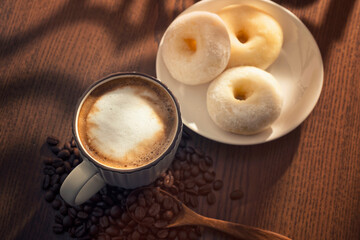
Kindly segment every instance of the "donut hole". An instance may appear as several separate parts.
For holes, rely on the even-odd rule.
[[[233,90],[233,95],[235,99],[240,101],[244,101],[249,98],[252,94],[253,93],[253,89],[252,89],[247,86],[242,85],[244,84],[236,84],[238,85],[234,85]]]
[[[248,33],[243,30],[241,30],[237,32],[236,36],[239,41],[244,44],[245,43],[249,40],[249,36]]]
[[[197,49],[197,43],[195,39],[191,38],[184,38],[183,40],[185,44],[187,50],[192,53],[195,53]]]

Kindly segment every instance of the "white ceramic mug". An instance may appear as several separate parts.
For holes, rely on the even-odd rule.
[[[63,183],[60,190],[60,194],[65,201],[71,205],[78,205],[86,201],[107,184],[124,188],[129,189],[147,185],[153,182],[160,174],[168,169],[174,157],[181,139],[182,131],[182,123],[179,105],[171,91],[162,83],[153,77],[140,73],[119,73],[113,74],[102,79],[91,85],[78,101],[73,122],[73,134],[83,160],[81,164],[76,167],[67,177]],[[149,163],[136,168],[126,169],[121,169],[107,166],[99,162],[87,152],[80,139],[78,131],[78,116],[83,103],[90,93],[99,86],[107,82],[115,79],[133,77],[142,78],[145,81],[149,81],[161,88],[169,95],[175,105],[177,122],[176,125],[176,132],[169,147],[161,156]]]

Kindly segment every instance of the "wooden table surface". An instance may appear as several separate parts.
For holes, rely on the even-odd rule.
[[[71,239],[68,235],[56,235],[52,233],[53,211],[50,205],[45,202],[41,184],[43,175],[40,151],[48,135],[54,135],[65,141],[71,137],[71,124],[75,103],[80,95],[91,83],[108,74],[121,71],[139,71],[155,76],[155,60],[159,42],[166,28],[176,16],[197,1],[191,0],[180,0],[86,1],[2,0],[0,4],[0,209],[0,239]],[[324,63],[324,82],[320,99],[309,117],[298,127],[288,134],[272,142],[251,146],[240,146],[228,145],[209,140],[192,132],[194,145],[203,150],[214,159],[217,176],[223,179],[225,187],[217,198],[217,203],[210,207],[202,202],[199,212],[209,216],[254,226],[280,233],[295,239],[324,239],[355,240],[360,239],[360,81],[359,73],[360,57],[360,1],[314,0],[276,0],[277,3],[287,8],[300,18],[309,29],[318,43]],[[243,189],[244,199],[234,202],[228,198],[230,191],[236,188]],[[222,235],[209,231],[202,239],[228,239]]]

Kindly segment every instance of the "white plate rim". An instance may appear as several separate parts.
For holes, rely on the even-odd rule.
[[[186,114],[182,114],[183,122],[188,128],[204,137],[218,142],[235,145],[253,145],[271,141],[280,138],[293,130],[297,127],[308,117],[319,100],[323,84],[323,78],[324,72],[321,54],[318,46],[314,38],[308,29],[297,16],[287,9],[271,1],[265,0],[254,0],[250,1],[246,0],[204,0],[194,4],[180,14],[179,16],[186,13],[197,10],[202,10],[206,9],[206,6],[210,4],[216,5],[217,4],[223,5],[222,7],[229,5],[244,3],[250,5],[259,6],[257,5],[266,6],[276,9],[289,18],[289,20],[293,21],[299,31],[303,31],[306,35],[306,39],[309,40],[319,66],[317,74],[317,83],[315,91],[312,95],[312,99],[311,104],[307,105],[301,116],[291,123],[285,130],[277,132],[272,130],[266,131],[259,134],[249,136],[232,134],[221,130],[224,135],[215,135],[201,129],[199,130],[197,126],[188,121]],[[165,71],[166,67],[162,61],[161,53],[161,46],[165,32],[160,42],[156,58],[156,74],[158,79],[168,85],[172,81],[177,81],[169,78],[164,78],[163,73]],[[181,108],[185,108],[184,100],[177,93],[177,89],[173,89],[168,86],[177,98]],[[207,88],[208,83],[202,86]],[[211,120],[210,117],[207,118]],[[198,122],[197,124],[202,124]]]

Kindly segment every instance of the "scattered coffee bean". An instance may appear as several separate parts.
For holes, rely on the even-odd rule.
[[[54,233],[59,234],[63,233],[63,229],[64,230],[62,225],[60,224],[54,224],[52,230],[53,228],[53,231]]]
[[[58,197],[60,187],[68,174],[82,161],[79,150],[73,138],[61,147],[49,144],[49,148],[57,156],[44,161],[44,178],[42,184],[43,189],[49,191],[44,196],[53,195],[53,197],[47,197],[55,210],[59,212],[56,222],[59,233],[68,232],[71,238],[86,239],[106,239],[110,240],[131,239],[198,239],[202,234],[194,227],[184,227],[173,229],[164,229],[169,223],[175,219],[180,212],[181,207],[169,196],[157,193],[156,187],[162,188],[183,201],[188,207],[196,208],[199,203],[199,191],[209,200],[215,175],[209,170],[212,166],[212,159],[206,156],[203,152],[188,145],[186,140],[189,136],[185,134],[181,142],[175,158],[170,168],[153,184],[155,190],[144,191],[142,196],[135,197],[134,206],[124,207],[128,200],[129,190],[108,186],[104,187],[101,191],[81,206],[71,207]],[[128,211],[132,207],[132,216],[137,212],[138,217],[144,215],[140,224],[130,218]]]
[[[52,160],[52,164],[54,168],[55,166],[55,168],[63,166],[64,162],[63,159],[59,158],[55,158],[53,159]]]
[[[220,190],[223,186],[223,181],[218,179],[219,180],[215,180],[213,183],[213,189],[216,190]]]
[[[45,175],[43,179],[42,187],[45,191],[46,190],[50,187],[50,177],[49,175]]]
[[[53,159],[49,157],[47,157],[43,159],[43,163],[46,165],[51,165],[53,163]]]
[[[203,176],[206,182],[207,181],[209,183],[213,182],[215,178],[215,173],[213,172],[205,172]]]
[[[65,159],[69,157],[70,157],[70,151],[67,149],[62,149],[57,155],[58,158]]]
[[[159,239],[164,239],[168,236],[169,232],[169,230],[167,229],[163,229],[157,232],[157,237],[161,238]]]
[[[105,232],[112,237],[114,237],[118,235],[119,231],[117,227],[113,225],[111,226],[107,228],[106,228]]]
[[[62,223],[65,228],[68,228],[72,226],[73,224],[73,218],[68,215],[63,218],[63,222]]]
[[[242,198],[243,196],[243,192],[240,190],[235,190],[231,192],[230,195],[230,199],[233,200],[237,200]]]
[[[49,202],[52,202],[55,198],[55,194],[51,191],[50,190],[46,192],[45,196],[45,200]]]
[[[57,138],[53,136],[49,136],[48,138],[47,136],[46,142],[50,145],[56,145],[60,142],[58,138],[57,140]]]
[[[199,187],[198,193],[201,195],[206,195],[211,192],[211,187],[208,183],[207,185],[205,185],[201,187]]]
[[[62,202],[58,199],[56,199],[52,202],[52,206],[55,210],[59,210],[62,204]]]
[[[50,147],[50,149],[53,153],[57,155],[61,150],[61,148],[57,146],[54,146]]]

